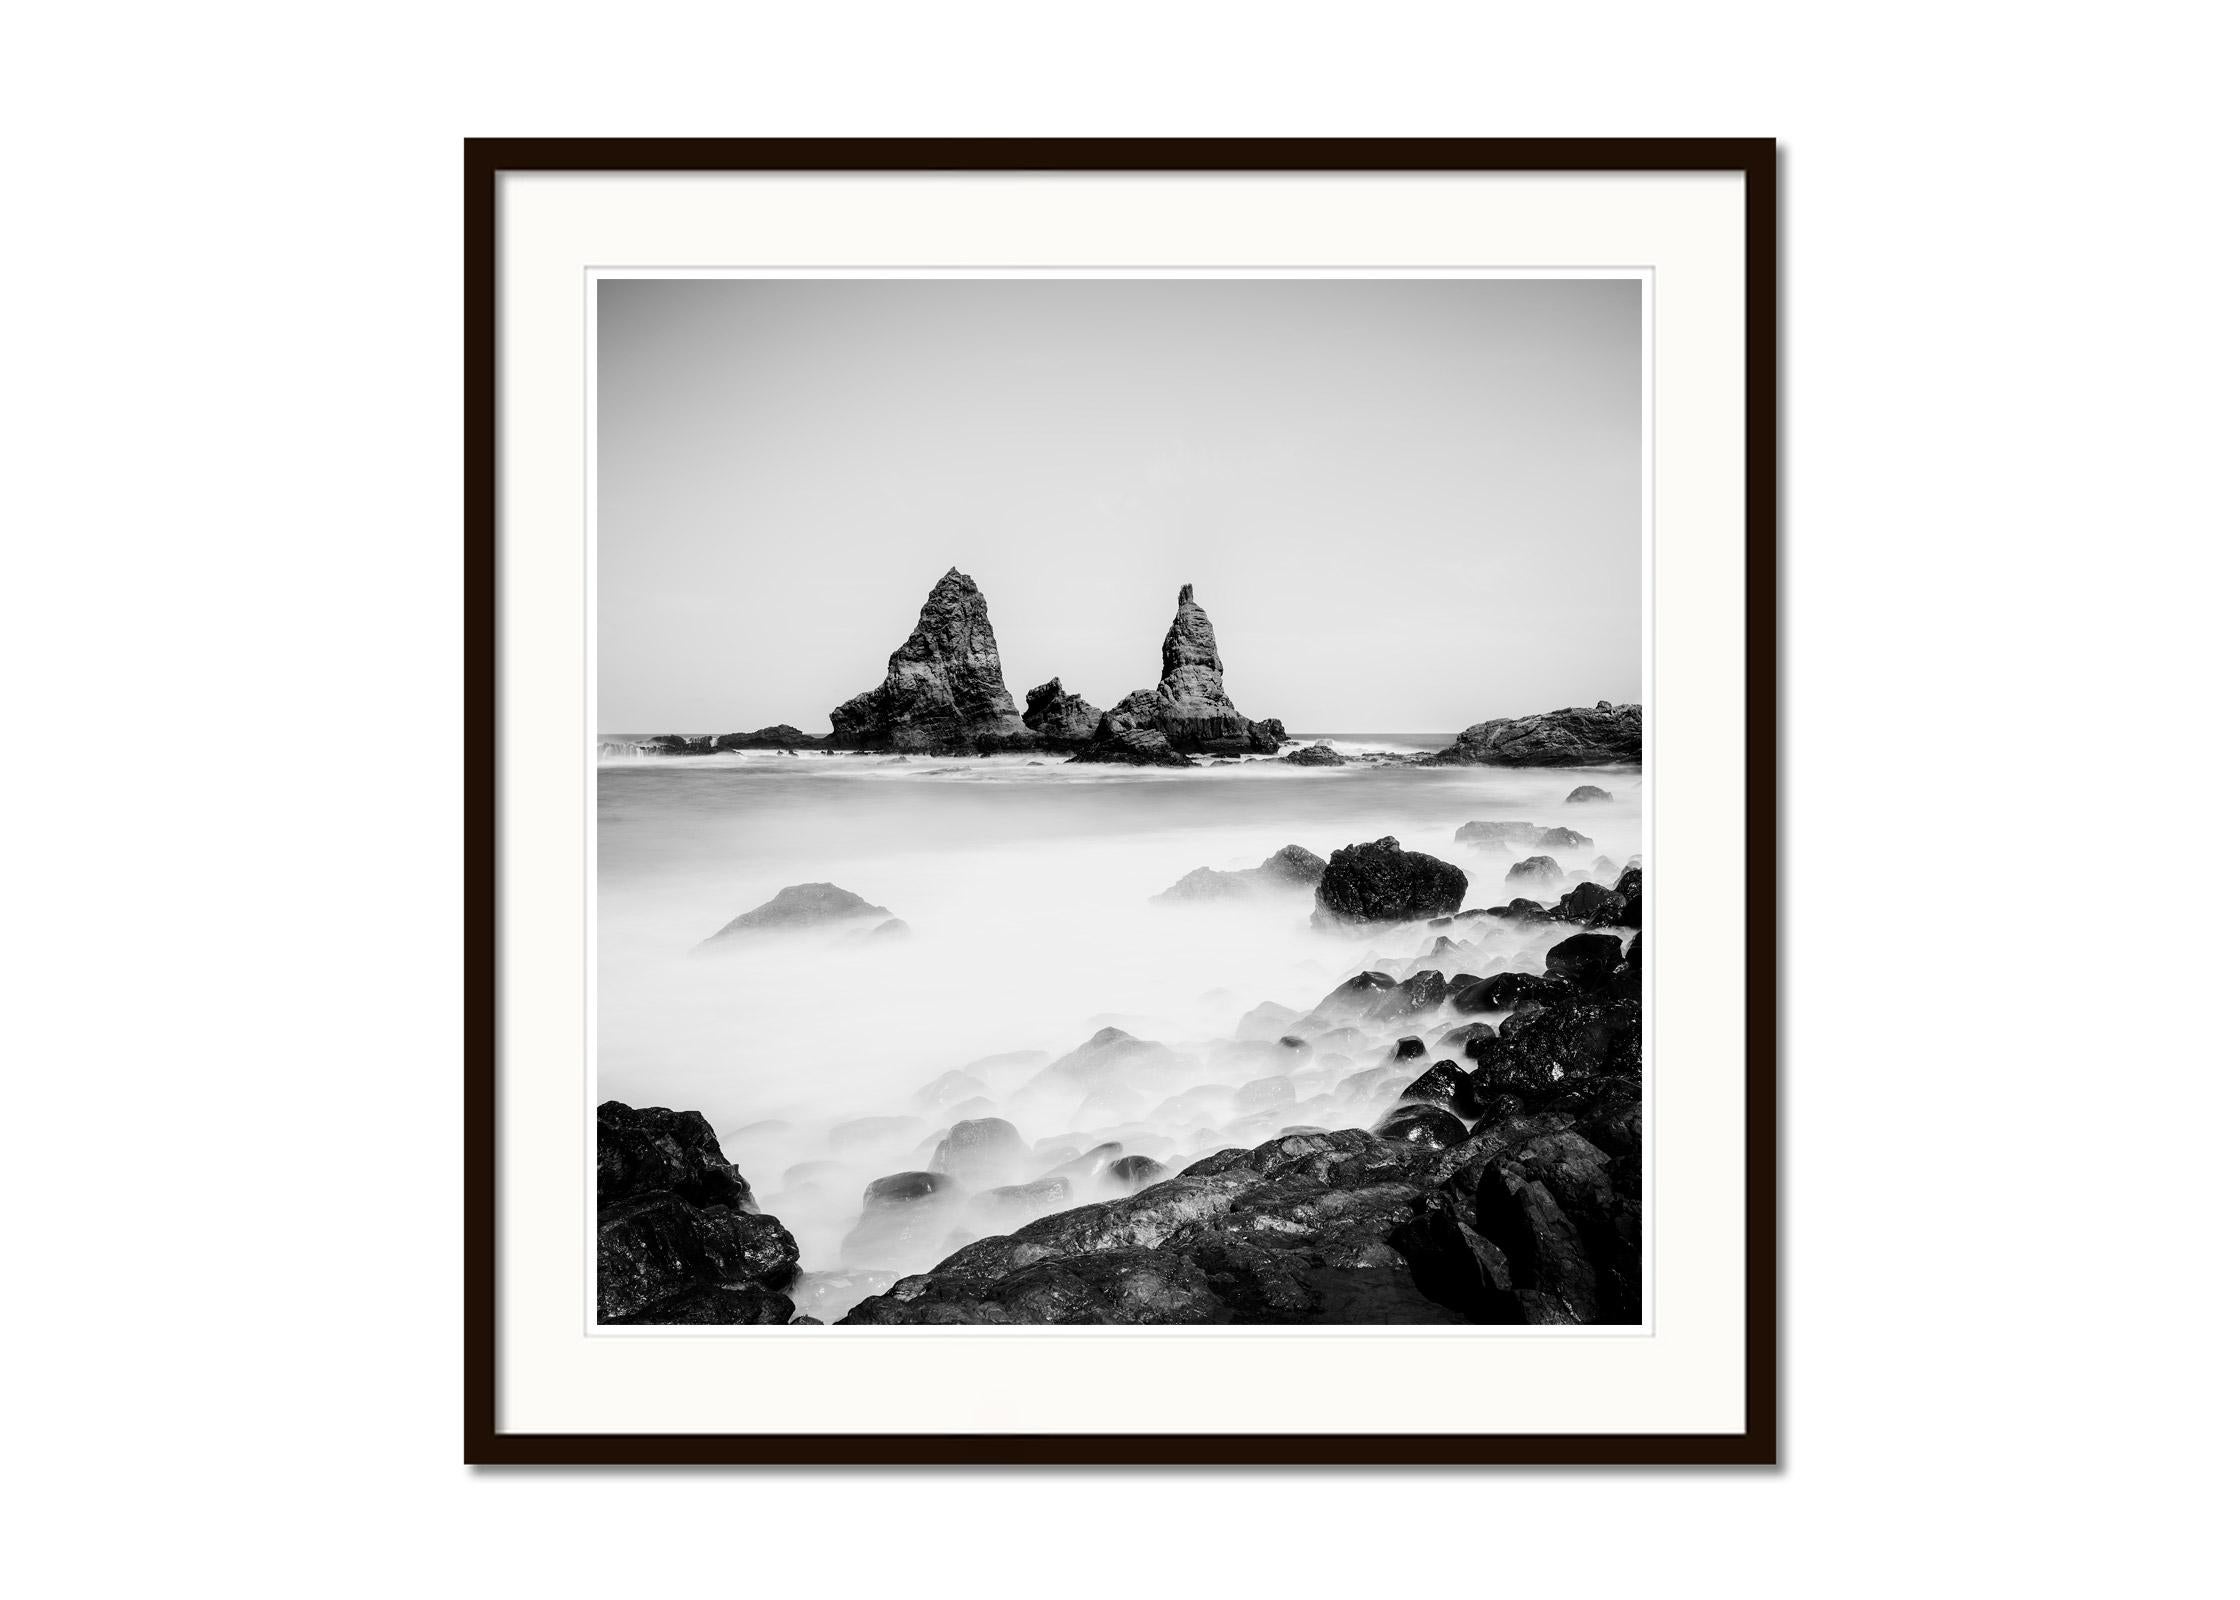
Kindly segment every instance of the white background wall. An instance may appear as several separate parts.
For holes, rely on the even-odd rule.
[[[2232,128],[2223,15],[2200,4],[2087,10],[1985,5],[1131,6],[46,7],[11,20],[6,93],[6,679],[11,720],[7,883],[10,1567],[27,1593],[585,1593],[1023,1588],[1078,1596],[1255,1588],[1484,1593],[2202,1592],[2230,1579],[2232,1267]],[[1786,1466],[1759,1472],[1253,1474],[471,1473],[457,1465],[459,136],[461,134],[1776,134],[1786,142]],[[1392,1375],[1397,1420],[1439,1383],[1414,1365]],[[1970,890],[1925,892],[1919,870],[1963,866]]]

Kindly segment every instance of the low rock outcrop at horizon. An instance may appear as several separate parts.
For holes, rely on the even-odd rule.
[[[1603,700],[1591,708],[1569,708],[1520,717],[1489,720],[1465,729],[1451,746],[1425,759],[1427,765],[1482,765],[1516,767],[1638,766],[1642,759],[1643,716],[1640,704],[1615,705]]]

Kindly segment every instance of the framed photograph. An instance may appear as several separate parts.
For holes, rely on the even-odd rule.
[[[466,1456],[473,1463],[1768,1463],[1775,1459],[1774,841],[1775,203],[1772,141],[471,141],[465,159],[470,852],[466,1150]]]

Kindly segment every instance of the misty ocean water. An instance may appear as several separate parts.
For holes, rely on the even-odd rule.
[[[1469,873],[1468,909],[1548,894],[1503,882],[1520,855],[1552,853],[1569,874],[1603,879],[1643,848],[1640,772],[1226,762],[1187,771],[1066,765],[1059,757],[933,758],[751,752],[688,759],[630,759],[617,742],[597,770],[597,1099],[702,1112],[768,1211],[801,1243],[801,1310],[829,1320],[900,1272],[922,1270],[980,1232],[1006,1232],[1033,1215],[1126,1192],[1102,1171],[1116,1153],[1147,1156],[1169,1171],[1222,1147],[1257,1144],[1293,1126],[1369,1126],[1440,1052],[1437,1038],[1465,1020],[1448,1013],[1385,1027],[1304,1015],[1357,972],[1537,970],[1551,931],[1467,917],[1446,930],[1464,951],[1433,958],[1421,925],[1381,935],[1313,927],[1313,892],[1299,888],[1207,903],[1155,904],[1152,898],[1196,867],[1247,868],[1293,843],[1320,855],[1389,835]],[[1005,1118],[1027,1147],[962,1188],[1029,1182],[1062,1167],[1065,1198],[1005,1214],[960,1204],[935,1232],[896,1244],[856,1230],[870,1180],[935,1165],[943,1133],[959,1119]],[[868,924],[732,940],[721,952],[693,953],[716,930],[791,884],[838,884],[907,923],[906,937],[871,938]],[[1108,1027],[1163,1045],[1124,1092],[1087,1095],[1034,1074]],[[1557,852],[1457,843],[1456,829],[1473,820],[1521,820],[1585,833],[1592,846]],[[1430,750],[1448,739],[1331,735],[1340,752]],[[1390,1059],[1400,1033],[1424,1038],[1429,1054],[1406,1065]],[[1565,804],[1570,790],[1589,782],[1612,792],[1610,803]]]

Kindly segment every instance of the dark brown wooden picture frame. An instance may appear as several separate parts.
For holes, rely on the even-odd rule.
[[[472,139],[465,141],[465,545],[466,645],[465,1460],[479,1464],[969,1463],[1206,1464],[1772,1464],[1776,1459],[1776,375],[1775,143],[1770,139],[1202,140],[976,140]],[[498,1410],[499,862],[499,186],[510,173],[722,171],[936,173],[1287,173],[1562,172],[1741,174],[1745,185],[1746,690],[1747,913],[1745,1111],[1746,1426],[1736,1434],[1571,1434],[1567,1435],[529,1434],[500,1431]]]

